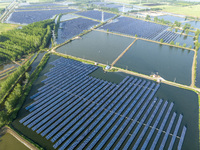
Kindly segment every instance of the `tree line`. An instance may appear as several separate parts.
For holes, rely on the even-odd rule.
[[[33,73],[30,76],[26,71],[25,76],[26,81],[27,79],[27,83],[23,86],[18,83],[14,88],[7,98],[6,97],[5,102],[1,103],[1,106],[3,103],[4,107],[0,112],[0,127],[1,127],[6,124],[9,124],[12,120],[16,118],[18,112],[22,106],[25,99],[29,93],[32,87],[32,85],[37,78],[39,74],[40,73],[47,62],[49,58],[50,54],[48,53],[49,54],[45,54],[41,61]],[[27,65],[28,67],[30,63],[28,63],[24,66],[23,66],[25,69]],[[20,73],[23,73],[23,71],[21,70],[22,72]],[[3,83],[6,84],[7,82]]]
[[[1,33],[0,38],[0,63],[3,63],[7,61],[20,59],[23,55],[25,55],[38,51],[38,50],[46,47],[51,37],[51,31],[54,25],[54,20],[47,20],[39,22],[38,22],[25,26],[21,29],[16,29]]]

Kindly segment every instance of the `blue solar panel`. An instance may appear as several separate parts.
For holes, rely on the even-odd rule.
[[[143,144],[141,149],[144,150],[145,150],[154,132],[156,127],[158,124],[167,106],[168,102],[166,101],[161,110],[159,113],[159,114],[150,132],[148,135],[148,136]],[[140,141],[142,140],[140,139],[139,139]]]
[[[180,140],[178,146],[178,148],[176,149],[181,150],[184,139],[186,132],[187,128],[184,126],[182,131]]]
[[[55,128],[56,125],[55,125],[56,122],[53,124],[50,127],[42,133],[43,137],[46,133],[49,132],[51,129]],[[50,120],[50,121],[47,122],[50,123],[50,124],[54,122],[54,120],[56,120],[56,118],[57,116],[55,116],[53,119]],[[45,128],[44,126],[37,131],[37,133],[42,131]],[[109,92],[114,86],[112,86],[104,93]],[[61,119],[58,120],[63,121],[63,120],[65,117],[62,117]],[[69,110],[70,108],[68,109],[66,108],[66,110]],[[74,106],[78,108],[78,106]],[[61,113],[63,113],[62,111]],[[80,105],[80,104],[77,104]],[[87,90],[87,89],[86,90]],[[84,91],[85,92],[85,91]],[[81,99],[80,99],[81,100]],[[55,119],[54,118],[55,118]],[[63,118],[63,119],[62,118]],[[44,128],[43,127],[44,127]]]
[[[82,110],[80,109],[77,110],[76,109],[76,107],[73,108],[69,111],[72,112],[75,110],[76,110],[73,114],[65,120],[63,121],[65,122],[63,122],[56,128],[50,133],[46,136],[46,139],[49,139],[50,138],[56,133],[64,126],[65,126],[66,122],[67,123],[72,119],[78,114],[80,114],[78,113]],[[90,92],[96,88],[96,84],[95,87],[93,84],[92,88],[85,93],[83,93],[85,94],[78,99],[83,99],[85,97],[90,93],[92,93]],[[84,105],[80,108],[85,108],[87,106],[88,102],[86,102],[85,105]],[[82,112],[80,115],[84,115]],[[59,136],[59,134],[56,135]]]
[[[49,84],[47,84],[42,87],[37,90],[41,92],[42,92],[46,91],[49,87],[53,88],[53,87],[57,86],[58,83],[62,84],[67,82],[71,82],[74,81],[82,76],[85,76],[85,73],[83,72],[77,72],[73,74],[69,74],[69,76],[66,76],[61,79],[57,78],[58,81],[51,81],[47,83]]]
[[[54,113],[53,111],[53,114],[51,114],[45,118],[46,119],[41,120],[39,124],[32,129],[35,130],[36,129],[47,121],[47,119],[49,119],[53,117],[57,114],[58,110],[57,109]],[[72,96],[79,92],[80,91],[84,88],[86,87],[82,87],[80,88],[75,92],[73,94],[73,95],[70,95],[71,96],[66,99],[70,99],[72,97],[74,97]],[[61,109],[63,107],[64,108],[62,105]],[[109,83],[108,85],[110,85]],[[106,82],[105,83],[106,85]],[[74,100],[74,99],[73,98],[73,100]],[[72,100],[70,100],[70,101],[71,101]]]
[[[166,132],[161,144],[159,150],[165,149],[164,148],[165,144],[167,140],[169,134],[173,124],[176,116],[176,113],[173,113],[173,115],[169,124]]]
[[[126,149],[128,149],[136,135],[137,135],[141,127],[148,116],[152,109],[155,104],[155,101],[157,101],[157,98],[155,98],[154,101],[152,101],[146,112],[143,117],[139,122],[139,123],[134,131],[131,135],[126,144],[124,147]],[[154,112],[156,113],[159,107],[158,108],[157,106]],[[131,128],[129,127],[133,128],[133,126],[128,127]],[[159,103],[159,106],[160,106],[161,103]]]
[[[83,76],[77,79],[75,78],[73,81],[72,79],[70,83],[70,81],[68,82],[63,83],[65,84],[61,83],[59,83],[61,84],[57,83],[58,85],[54,87],[52,87],[48,90],[46,91],[35,99],[35,100],[39,100],[38,99],[48,97],[50,95],[51,95],[57,91],[58,90],[63,89],[64,90],[68,88],[69,86],[70,88],[73,87],[81,82],[87,78],[88,77]],[[55,91],[55,92],[51,92],[54,91]],[[62,86],[59,86],[60,85]],[[45,94],[45,97],[44,96]]]
[[[163,130],[168,118],[171,111],[173,107],[174,103],[171,103],[168,109],[164,119],[157,134],[155,138],[151,147],[151,150],[154,150],[156,145],[157,145],[157,143],[161,135],[162,131]]]
[[[79,135],[77,134],[80,134],[82,131],[83,130],[87,127],[89,123],[93,121],[94,118],[95,120],[96,116],[96,115],[92,117],[90,117],[92,118],[88,120],[84,125],[84,127],[82,124],[81,128],[82,127],[80,131],[79,129],[76,133],[75,132],[76,136],[72,135],[74,136],[72,137],[62,145],[61,149],[63,149],[68,146],[75,137]],[[128,87],[127,86],[126,90],[122,92],[127,93],[125,91],[127,91],[130,87],[131,89],[132,85],[136,82],[136,78],[132,83],[130,83]],[[118,106],[119,108],[121,105],[121,103],[119,103],[125,101],[123,100],[122,99],[113,110],[114,112],[116,107],[116,110]],[[114,100],[117,101],[121,98],[117,99]],[[69,133],[68,136],[72,134],[70,133]],[[117,112],[120,114],[122,112]],[[122,111],[124,108],[121,110],[119,111]],[[57,146],[56,144],[54,148]],[[97,112],[98,114],[100,113],[98,112]],[[111,122],[108,123],[111,124]],[[112,121],[114,120],[113,118]],[[105,123],[104,120],[103,122]],[[72,131],[71,129],[70,132]]]
[[[143,130],[142,131],[142,132],[136,142],[133,147],[133,149],[137,149],[141,141],[149,127],[155,116],[162,102],[162,100],[161,99],[154,110],[155,111],[151,114],[150,118],[146,124]],[[131,143],[131,140],[133,140],[132,135],[131,137],[127,143],[128,145],[124,146],[127,147],[125,146],[129,147]],[[143,122],[140,122],[140,126],[141,124]],[[128,143],[129,141],[129,144]]]
[[[134,120],[124,134],[118,143],[117,142],[116,148],[121,146],[124,141],[129,134],[132,128],[135,124],[139,118],[142,114],[145,108],[146,108],[150,101],[153,97],[157,91],[157,89],[158,89],[160,85],[158,83],[155,88],[148,98],[145,103],[142,107],[140,111],[134,119]],[[132,118],[136,111],[139,107],[137,107],[141,105],[142,104],[137,104],[136,108],[135,106],[135,111],[133,111],[131,117],[129,118]]]
[[[59,140],[54,146],[54,148],[60,145],[66,138],[65,136]],[[56,137],[51,140],[53,142],[58,139],[60,135],[58,137],[58,133],[57,136],[54,136]],[[128,85],[126,84],[121,87]],[[120,90],[115,93],[115,94],[119,92]],[[132,86],[130,85],[129,85],[130,87]],[[117,102],[116,100],[115,103]],[[69,135],[72,133],[68,134]],[[69,128],[68,126],[67,128]],[[71,129],[70,131],[72,131]],[[123,87],[123,89],[124,89],[124,88]],[[126,89],[125,88],[125,90],[126,90]],[[113,111],[114,111],[114,110],[113,109]],[[88,123],[88,122],[87,121],[87,123]],[[65,145],[66,145],[66,144],[65,143]]]
[[[124,129],[129,121],[131,120],[129,119],[133,117],[130,115],[128,117],[122,125],[121,127],[113,137],[112,139],[108,144],[106,148],[106,149],[110,149],[118,137]],[[129,104],[129,106],[126,111],[123,115],[124,116],[126,116],[132,109],[135,105],[139,99],[142,94],[139,94],[140,96],[137,96],[131,104]],[[141,89],[143,85],[141,84],[129,98],[127,101],[131,101],[136,95],[140,89]],[[147,87],[148,87],[147,85],[149,84],[147,84],[140,93],[144,93]],[[150,91],[151,91],[151,88],[147,89]],[[148,93],[148,92],[149,91],[145,92]],[[131,113],[132,115],[134,114],[132,113]],[[144,96],[143,98],[145,98]],[[142,99],[141,100],[142,102]]]
[[[100,139],[100,135],[96,136],[99,137],[99,138],[95,138],[93,141],[89,146],[88,148],[90,148],[90,149],[95,146],[96,143],[98,142],[98,140]],[[110,114],[104,119],[104,121],[101,122],[106,122],[111,117],[109,116]],[[138,95],[136,99],[138,98],[139,99]],[[103,126],[103,125],[100,125],[100,126]],[[103,134],[104,132],[101,132]],[[119,114],[119,112],[117,114]],[[98,132],[98,129],[97,132]],[[112,119],[112,120],[114,120]],[[101,129],[99,128],[99,129]],[[143,82],[144,83],[144,82]],[[142,87],[142,86],[141,87]],[[137,101],[137,100],[136,100]],[[111,114],[112,115],[112,114]],[[110,124],[110,123],[109,123]]]
[[[180,115],[177,123],[172,137],[170,144],[168,148],[168,150],[172,150],[176,137],[181,123],[183,117],[184,116]]]
[[[27,116],[25,117],[21,120],[20,119],[20,123],[24,122],[24,121],[37,113],[41,110],[49,105],[53,100],[52,98],[50,101],[46,101],[45,99],[44,104],[42,103],[38,103],[42,105],[41,107],[40,107],[36,110]],[[91,83],[95,81],[95,79],[90,80],[92,79],[90,78],[91,79],[87,80],[79,85],[80,86],[75,87],[79,90],[76,91],[82,90],[81,89],[86,87],[91,84]],[[59,98],[62,100],[62,98],[66,98],[64,97],[68,96],[66,92],[65,92],[63,97]],[[75,94],[77,94],[76,92]]]
[[[30,109],[30,111],[32,111],[36,109],[37,107],[36,105],[39,103],[44,103],[44,101],[47,101],[55,97],[55,95],[58,99],[65,91],[65,93],[71,90],[74,91],[75,88],[73,87],[75,87],[86,80],[88,77],[87,77],[85,78],[84,78],[80,80],[74,84],[73,82],[69,84],[64,87],[62,88],[64,89],[58,89],[54,90],[54,92],[49,93],[51,94],[46,94],[46,96],[44,92],[44,94],[45,96],[40,98],[40,99],[28,106],[26,109]]]
[[[129,107],[128,107],[123,115],[109,132],[105,138],[101,141],[100,145],[98,145],[97,149],[101,149],[103,146],[107,141],[110,137],[115,131],[121,123],[125,118],[125,117],[130,111],[132,107],[131,108],[131,104],[130,103]],[[134,95],[135,98],[135,96],[141,88],[142,88],[146,81],[143,81],[135,91],[126,102],[123,106],[122,105],[120,109],[117,113],[117,114],[121,114],[121,113],[128,105],[133,98],[132,96]],[[141,93],[145,93],[144,92],[148,87],[150,83],[149,81],[142,90]],[[134,88],[131,89],[133,93],[134,90],[138,85],[141,81],[140,79],[139,82],[136,83]],[[125,101],[126,99],[126,98],[125,96],[122,100],[121,98],[121,102]],[[111,125],[113,124],[108,123]],[[109,144],[108,144],[109,146],[111,145]]]

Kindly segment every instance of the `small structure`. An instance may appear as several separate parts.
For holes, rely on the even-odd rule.
[[[152,77],[156,79],[159,84],[161,82],[164,81],[166,80],[159,75],[158,76],[158,71],[156,74],[150,75]]]
[[[94,65],[97,66],[98,64],[99,63],[95,62]]]
[[[108,65],[107,65],[105,68],[105,70],[108,70],[112,67]]]

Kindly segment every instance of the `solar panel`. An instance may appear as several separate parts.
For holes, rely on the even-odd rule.
[[[186,132],[187,128],[184,126],[182,131],[180,140],[178,144],[178,148],[176,149],[181,150],[184,139]]]
[[[176,113],[174,112],[170,122],[169,124],[166,132],[163,139],[159,149],[160,150],[164,149],[165,144],[167,140],[169,134],[173,124],[176,116]]]
[[[144,150],[145,150],[154,132],[156,127],[160,121],[161,118],[167,106],[168,102],[166,101],[163,106],[160,112],[159,113],[158,117],[156,119],[155,123],[154,123],[152,128],[148,135],[148,136],[143,144],[141,149]],[[139,139],[138,142],[141,142],[141,139]],[[143,138],[143,136],[140,137]]]
[[[168,150],[172,150],[176,137],[181,123],[183,117],[184,116],[180,115],[177,123],[172,137],[170,144],[168,148]]]

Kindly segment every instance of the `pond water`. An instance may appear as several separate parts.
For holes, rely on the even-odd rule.
[[[176,43],[176,42],[180,43],[181,46],[183,46],[183,44],[186,44],[186,47],[192,46],[193,49],[194,45],[193,37],[181,35],[179,35],[174,42]]]
[[[190,22],[185,22],[181,24],[184,25],[187,23],[191,24],[191,27],[198,28],[200,28],[200,22],[196,21],[188,21]]]
[[[181,129],[185,124],[187,128],[187,130],[186,134],[182,148],[182,150],[192,149],[193,150],[198,150],[198,99],[197,95],[193,92],[192,91],[184,90],[179,88],[166,85],[161,83],[161,85],[158,91],[155,96],[166,101],[175,103],[172,111],[176,111],[177,115],[181,114],[183,115],[183,119],[181,123]],[[46,66],[40,74],[39,78],[34,82],[32,89],[23,106],[18,115],[16,120],[11,124],[26,136],[27,136],[34,141],[40,145],[44,148],[49,150],[53,149],[53,144],[49,141],[44,138],[40,135],[36,134],[37,133],[19,123],[20,119],[27,115],[28,111],[27,112],[24,108],[30,104],[33,100],[29,99],[29,97],[36,93],[38,88],[42,86],[43,86],[42,79],[43,81],[46,77],[43,75],[48,72],[51,67],[52,69],[52,65],[48,64],[52,61],[60,57],[53,55],[51,55]],[[129,74],[127,74],[120,72],[110,72],[104,73],[104,72],[101,67],[99,69],[92,73],[91,76],[102,79],[112,82],[117,83],[117,84],[123,80]],[[179,143],[176,139],[175,144]],[[180,131],[179,129],[178,135],[180,135]],[[167,124],[169,123],[169,119],[168,118]],[[169,139],[168,142],[169,144]]]
[[[165,21],[169,21],[173,23],[176,21],[180,22],[185,20],[185,18],[183,18],[175,16],[168,15],[164,15],[162,16],[158,16],[158,19],[164,19]]]
[[[65,45],[58,48],[57,51],[61,53],[68,54],[74,56],[91,60],[101,63],[107,64],[111,64],[126,48],[129,45],[135,40],[132,38],[123,37],[115,35],[96,31],[93,31],[84,36],[80,38],[82,39],[75,40]]]
[[[29,74],[33,74],[31,73],[36,69],[37,65],[38,65],[45,54],[47,52],[40,52],[40,53],[34,61],[31,66],[31,71],[30,69]],[[34,56],[33,59],[35,56],[34,54]]]
[[[3,135],[0,135],[0,149],[3,150],[29,150],[29,148],[28,148],[23,144],[16,139],[15,137],[8,133],[7,133]]]
[[[191,70],[193,59],[194,53],[195,52],[182,49],[180,49],[155,43],[139,40],[137,40],[134,44],[119,60],[114,66],[126,69],[140,73],[148,75],[158,72],[158,74],[162,77],[167,80],[173,81],[187,85],[190,85],[191,81]]]

